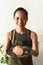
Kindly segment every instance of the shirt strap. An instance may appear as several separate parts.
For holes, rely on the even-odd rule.
[[[11,32],[11,44],[13,44],[15,37],[15,30],[14,28]]]
[[[28,40],[31,39],[31,30],[27,30],[27,38]]]

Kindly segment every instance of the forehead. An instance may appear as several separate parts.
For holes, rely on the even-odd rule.
[[[15,16],[26,16],[25,12],[23,11],[16,11]]]

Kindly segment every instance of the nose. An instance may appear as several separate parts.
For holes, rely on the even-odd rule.
[[[19,21],[21,24],[23,20],[20,18]]]

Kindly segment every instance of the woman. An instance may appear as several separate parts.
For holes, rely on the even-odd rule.
[[[14,40],[13,41],[17,40],[17,41],[21,41],[22,42],[22,45],[21,46],[19,44],[18,45],[16,44],[16,46],[15,46],[15,42],[14,42],[14,46],[16,47],[13,49],[13,51],[15,53],[15,55],[19,57],[23,55],[24,52],[22,47],[24,45],[24,46],[27,46],[32,49],[32,55],[29,56],[29,57],[21,57],[21,58],[17,58],[17,57],[16,58],[13,58],[9,54],[7,54],[6,50],[10,47],[10,42],[11,42],[11,32],[8,32],[6,37],[5,45],[4,45],[5,48],[4,48],[4,51],[3,54],[5,56],[9,57],[8,65],[33,65],[33,62],[32,62],[32,55],[36,57],[38,56],[39,51],[38,51],[38,38],[37,38],[37,34],[34,32],[30,30],[29,30],[25,26],[28,20],[28,12],[26,11],[27,10],[21,7],[18,8],[14,11],[14,15],[13,17],[16,24],[15,35],[14,35]],[[30,33],[27,33],[27,31]],[[18,62],[19,59],[19,62]],[[13,44],[12,45],[13,46]],[[20,62],[20,63],[19,63]]]

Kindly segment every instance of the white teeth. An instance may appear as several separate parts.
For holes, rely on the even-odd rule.
[[[20,23],[17,24],[22,25]]]
[[[19,23],[18,22],[18,24],[19,24]]]

